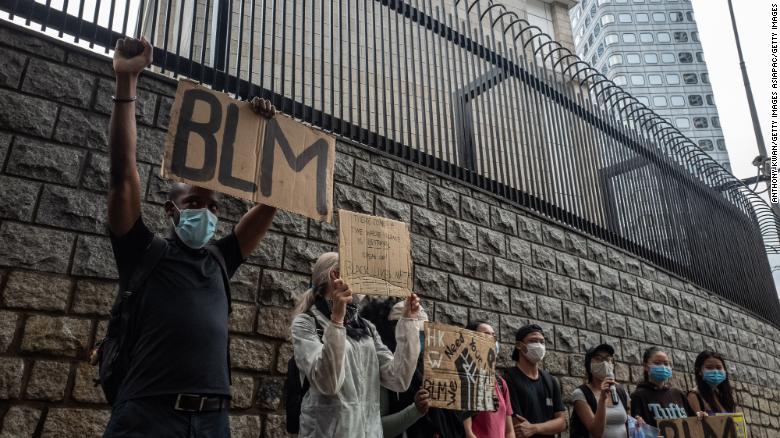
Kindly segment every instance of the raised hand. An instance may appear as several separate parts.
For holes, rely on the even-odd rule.
[[[418,297],[415,293],[412,293],[406,300],[405,304],[404,309],[403,317],[408,318],[412,318],[417,319],[420,307],[420,301]]]
[[[128,37],[117,40],[113,60],[113,66],[114,70],[117,75],[130,76],[136,77],[147,67],[152,63],[152,45],[142,37],[140,40]]]
[[[421,388],[415,395],[415,405],[419,413],[423,415],[427,414],[429,407],[429,394],[427,390]]]
[[[277,112],[275,107],[269,100],[258,97],[254,97],[250,102],[253,110],[258,114],[264,117],[269,118],[273,118]]]
[[[352,302],[352,292],[348,285],[342,279],[334,279],[334,289],[331,296],[332,303],[331,314],[331,321],[337,324],[343,324],[344,318],[346,314],[346,306]]]

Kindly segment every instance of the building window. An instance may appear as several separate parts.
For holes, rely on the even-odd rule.
[[[637,54],[627,54],[626,57],[626,62],[629,64],[638,64],[642,61],[641,60],[640,56]]]
[[[643,75],[631,75],[630,77],[632,85],[641,86],[645,85],[645,80]]]
[[[626,4],[627,2],[627,0],[615,0],[615,3],[618,4]]]
[[[667,32],[659,32],[657,35],[657,41],[660,43],[667,43],[671,42],[671,37],[669,33]]]
[[[636,4],[644,4],[645,2],[645,0],[633,0],[633,3]]]
[[[688,101],[689,105],[694,106],[701,106],[703,105],[703,101],[701,95],[689,95],[688,97]]]
[[[615,18],[613,14],[608,14],[601,17],[601,25],[606,26],[615,22]]]
[[[706,97],[707,104],[711,106],[715,106],[714,97],[712,94],[707,94]]]
[[[703,52],[696,52],[696,58],[697,62],[701,62],[701,63],[705,62],[704,57],[704,56]]]
[[[694,42],[700,42],[699,38],[699,34],[697,31],[693,31],[692,33],[691,31],[691,40]]]
[[[703,140],[699,140],[699,146],[702,150],[706,151],[710,151],[714,150],[713,144],[712,140],[706,139],[701,139]]]
[[[598,59],[596,54],[594,54],[591,59],[591,65],[593,65],[597,64]]]
[[[612,81],[617,85],[620,86],[625,86],[627,83],[626,77],[624,75],[620,75],[615,77],[614,77]]]
[[[661,12],[656,12],[652,14],[653,21],[656,22],[666,22],[666,14],[665,14]]]
[[[668,102],[666,97],[664,96],[654,96],[653,99],[653,105],[656,107],[666,107],[668,106]]]
[[[595,16],[597,12],[597,5],[595,4],[591,6],[590,13],[590,17],[595,17]]]
[[[601,29],[601,26],[597,23],[596,23],[593,30],[593,35],[596,37],[598,37],[600,33]]]
[[[725,151],[726,151],[726,146],[725,141],[723,138],[719,138],[716,140],[717,144],[718,150]]]
[[[684,18],[683,13],[681,12],[671,12],[670,11],[669,16],[671,22],[682,22]]]
[[[640,33],[640,41],[643,43],[651,43],[654,41],[653,34],[651,33]]]
[[[667,74],[666,77],[667,84],[672,85],[679,85],[680,83],[680,78],[678,74]]]
[[[607,34],[604,39],[604,41],[606,45],[610,45],[615,44],[619,42],[619,38],[618,35],[614,34]]]
[[[642,104],[646,106],[649,106],[649,98],[646,96],[635,96],[638,101]]]
[[[663,63],[675,63],[676,59],[674,54],[672,53],[662,53],[661,55],[661,59]]]
[[[688,34],[685,32],[678,31],[673,33],[673,35],[675,42],[680,43],[684,43],[689,41],[688,38]]]
[[[601,5],[606,4],[611,2],[611,0],[598,0],[598,5]]]
[[[653,53],[648,53],[644,54],[644,59],[645,63],[650,64],[657,64],[658,62],[658,58],[657,54]]]
[[[687,118],[676,118],[675,121],[677,128],[681,129],[685,129],[690,128],[690,120]]]
[[[678,54],[678,58],[680,63],[692,63],[693,61],[693,55],[689,52],[679,52]]]
[[[708,121],[706,117],[694,117],[693,120],[693,124],[696,129],[705,129],[709,127]]]
[[[698,79],[696,74],[694,73],[683,73],[683,80],[685,84],[696,84],[698,83]]]
[[[626,43],[636,43],[636,38],[635,34],[631,33],[625,33],[621,36],[623,36],[623,41]]]
[[[591,33],[588,38],[588,45],[592,45],[594,42],[594,37]],[[586,51],[587,53],[587,48]]]
[[[611,68],[611,66],[623,64],[623,56],[618,54],[619,55],[613,55],[608,58],[608,64]]]
[[[658,74],[649,74],[647,78],[650,85],[662,85],[663,83],[662,76]]]
[[[691,11],[687,11],[686,14],[687,19],[689,22],[693,22],[695,21],[693,12]]]
[[[639,23],[647,23],[649,22],[649,18],[648,14],[644,13],[637,13],[636,16],[636,22]]]
[[[618,17],[618,21],[621,23],[630,23],[632,22],[632,18],[631,14],[619,14]]]
[[[672,106],[675,107],[681,107],[685,106],[685,100],[683,96],[675,95],[671,96],[670,97],[670,101]]]
[[[701,76],[701,82],[704,84],[710,84],[709,75],[708,73],[702,73]]]
[[[721,127],[718,115],[717,116],[711,117],[711,123],[714,129],[715,128],[721,128]]]
[[[605,48],[604,43],[602,43],[598,46],[597,51],[597,55],[600,57],[604,52]]]

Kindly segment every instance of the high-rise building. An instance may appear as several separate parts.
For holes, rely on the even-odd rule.
[[[689,0],[584,0],[569,10],[577,55],[675,126],[729,171],[730,164],[693,10]]]

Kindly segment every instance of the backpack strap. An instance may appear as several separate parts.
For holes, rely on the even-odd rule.
[[[168,245],[166,240],[158,236],[154,235],[151,241],[144,251],[144,256],[131,275],[127,283],[126,288],[119,293],[119,299],[126,299],[130,297],[141,289],[148,278],[163,256]]]
[[[596,398],[593,392],[587,384],[584,384],[577,387],[582,391],[591,410],[595,413],[598,407]]]

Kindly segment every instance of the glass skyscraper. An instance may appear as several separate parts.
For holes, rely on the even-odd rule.
[[[730,166],[716,105],[691,3],[687,0],[584,0],[569,10],[577,55],[671,123],[728,170]]]

